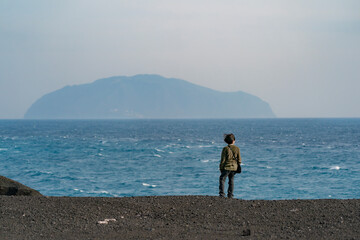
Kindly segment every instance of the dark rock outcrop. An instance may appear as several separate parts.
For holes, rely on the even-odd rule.
[[[23,196],[42,196],[42,194],[36,190],[35,190],[20,183],[11,179],[7,178],[3,176],[0,176],[0,195],[5,195],[12,196],[10,195]]]

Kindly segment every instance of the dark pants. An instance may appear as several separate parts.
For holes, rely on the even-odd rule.
[[[220,172],[222,173],[221,174],[219,180],[219,196],[224,197],[225,197],[224,189],[224,185],[227,177],[229,178],[228,183],[229,184],[228,189],[228,197],[231,198],[233,197],[234,183],[234,178],[235,172],[233,171],[224,170]]]

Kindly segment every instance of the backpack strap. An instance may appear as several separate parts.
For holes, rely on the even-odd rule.
[[[234,152],[232,150],[228,144],[228,147],[232,153],[233,155],[233,159],[235,159],[237,164],[237,170],[233,172],[235,172],[235,175],[237,173],[241,173],[242,171],[241,166],[238,160],[235,156]]]
[[[227,147],[229,148],[233,156],[233,160],[234,158],[237,162],[238,160],[235,156],[234,152],[232,150],[229,145]]]

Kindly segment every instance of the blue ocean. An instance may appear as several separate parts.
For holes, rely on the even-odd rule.
[[[225,145],[223,138],[223,133],[234,133],[236,137],[236,145],[240,147],[243,165],[243,172],[235,176],[235,197],[243,199],[277,199],[360,198],[360,119],[221,119],[217,120],[0,120],[0,175],[8,177],[40,191],[43,195],[58,196],[97,196],[108,197],[170,195],[218,195],[219,162],[222,149]]]

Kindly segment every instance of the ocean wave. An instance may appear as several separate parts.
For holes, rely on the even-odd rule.
[[[153,185],[146,183],[142,183],[143,186],[154,188],[158,186],[157,185]]]
[[[92,195],[99,196],[106,196],[117,197],[117,195],[105,190],[91,190],[87,191],[79,189],[74,189],[74,190],[85,194],[84,196]]]
[[[205,159],[201,160],[201,162],[205,163],[212,162],[216,162],[220,160],[218,159]]]
[[[166,151],[156,148],[155,149],[156,151],[160,152],[164,152]]]
[[[157,157],[161,158],[162,156],[158,154],[154,154],[155,157]]]
[[[330,170],[339,170],[342,168],[339,166],[332,166],[331,165]]]
[[[0,148],[0,151],[7,151],[9,149],[5,148]]]
[[[111,193],[107,191],[103,190],[99,190],[101,191],[93,191],[88,193],[104,194],[108,194],[111,195]]]
[[[26,176],[27,175],[28,175],[32,177],[36,177],[41,176],[47,174],[45,175],[49,175],[53,174],[53,172],[45,171],[31,170],[27,170],[24,172]]]
[[[81,192],[81,193],[85,191],[80,189],[75,188],[75,189],[72,190],[76,191]]]
[[[165,146],[163,147],[165,148],[169,148],[178,147],[179,145],[180,144],[173,143],[172,144],[168,144]]]

